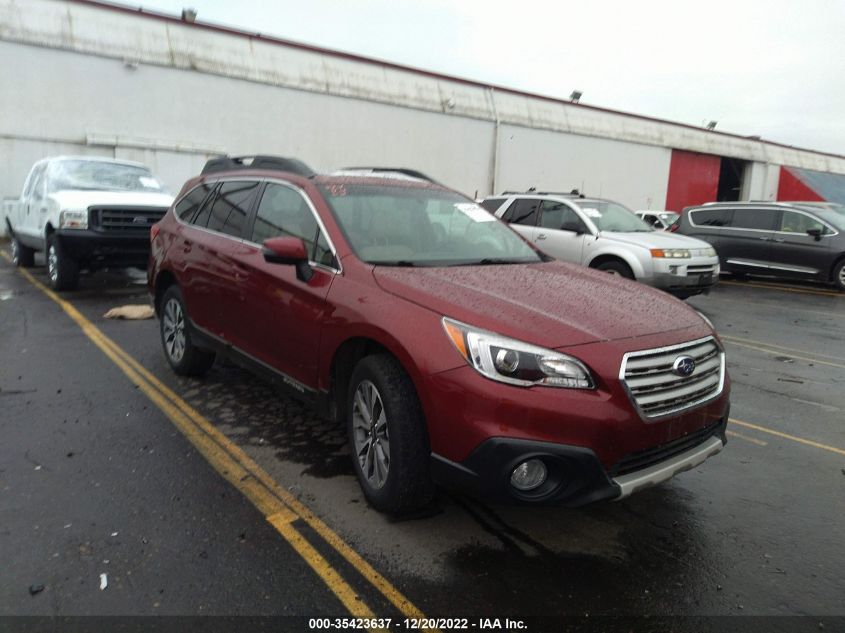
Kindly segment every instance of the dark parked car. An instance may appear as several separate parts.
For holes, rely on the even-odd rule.
[[[174,206],[153,229],[149,277],[166,357],[175,372],[194,376],[208,370],[221,353],[266,376],[346,426],[356,475],[369,502],[379,510],[399,513],[428,503],[436,481],[501,501],[574,505],[626,496],[695,466],[723,448],[729,407],[729,385],[723,348],[708,321],[673,297],[629,280],[549,259],[473,201],[408,170],[357,169],[317,176],[297,160],[259,158],[217,160],[184,186]]]
[[[741,277],[748,274],[768,275],[787,278],[818,280],[834,284],[841,290],[845,290],[845,206],[829,203],[784,202],[780,203],[732,202],[728,203],[712,203],[684,209],[677,232],[706,240],[714,246],[720,258],[721,270]]]

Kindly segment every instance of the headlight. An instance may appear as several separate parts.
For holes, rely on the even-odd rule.
[[[487,378],[501,382],[525,387],[537,385],[566,388],[593,389],[595,385],[589,370],[576,358],[498,335],[494,333],[478,329],[444,317],[442,321],[445,331],[456,348],[472,367]]]
[[[653,258],[690,258],[691,254],[689,249],[650,249],[650,252]]]
[[[712,248],[709,248],[703,249],[702,254],[705,256],[710,257],[714,257],[716,256],[716,252],[715,248],[710,247]]]
[[[64,210],[60,212],[59,223],[59,228],[66,229],[88,229],[88,211],[72,210]]]

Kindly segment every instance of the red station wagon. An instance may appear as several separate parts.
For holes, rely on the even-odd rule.
[[[381,512],[400,513],[428,504],[438,483],[498,502],[576,506],[595,501],[620,498],[696,466],[723,448],[729,408],[729,385],[723,347],[710,324],[695,311],[666,294],[634,282],[548,258],[473,201],[410,170],[359,168],[318,176],[299,161],[273,157],[213,158],[200,175],[186,183],[172,208],[153,229],[149,276],[166,357],[176,374],[200,375],[222,354],[275,381],[347,427],[355,471],[368,501]]]

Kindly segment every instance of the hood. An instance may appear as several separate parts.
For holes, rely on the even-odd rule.
[[[702,240],[684,235],[662,231],[640,232],[621,232],[601,231],[600,238],[607,239],[631,245],[641,246],[648,249],[657,248],[665,249],[676,248],[699,249],[712,247],[709,243]]]
[[[157,192],[132,192],[110,191],[68,190],[54,193],[49,195],[50,199],[54,200],[60,209],[85,209],[90,206],[103,205],[118,205],[156,207],[169,208],[174,200],[173,195]]]
[[[559,348],[601,341],[636,337],[696,326],[702,327],[702,337],[710,331],[696,312],[674,297],[643,284],[572,264],[555,261],[538,264],[428,268],[375,267],[373,273],[378,285],[388,292],[438,313],[477,327],[548,348]]]

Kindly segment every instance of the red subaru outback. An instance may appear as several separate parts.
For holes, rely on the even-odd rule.
[[[428,503],[437,482],[497,501],[575,506],[599,500],[620,498],[694,467],[723,448],[729,407],[729,385],[723,348],[710,324],[679,300],[640,284],[548,258],[471,200],[410,170],[356,169],[318,176],[299,161],[269,157],[213,159],[199,176],[186,183],[172,208],[153,229],[149,277],[166,357],[177,374],[196,375],[207,371],[220,353],[281,384],[346,427],[355,470],[368,501],[379,510],[400,513]]]

